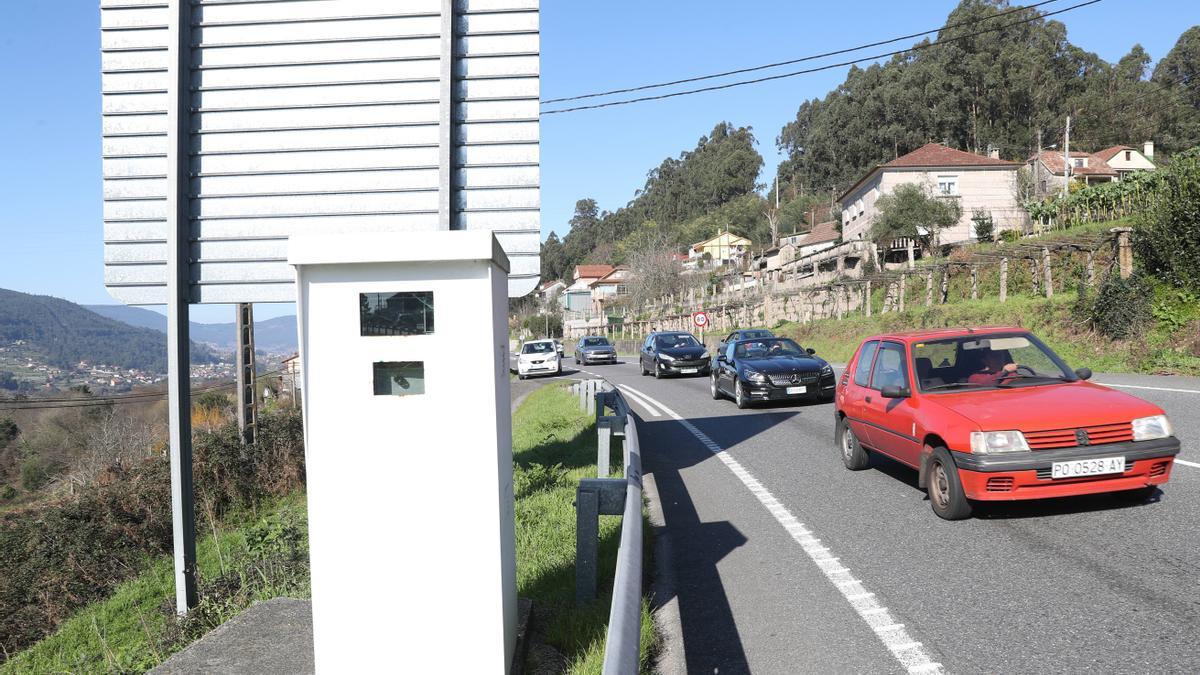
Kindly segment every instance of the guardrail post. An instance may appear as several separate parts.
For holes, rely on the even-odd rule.
[[[597,591],[597,576],[599,533],[599,515],[623,515],[627,483],[626,479],[601,479],[582,479],[577,487],[576,502],[576,604],[584,604],[595,600]]]
[[[606,479],[610,473],[611,441],[613,434],[613,427],[618,423],[619,417],[607,416],[598,417],[597,426],[598,439],[597,460],[597,477]]]
[[[599,491],[582,481],[577,488],[576,503],[576,604],[583,604],[595,600],[597,585],[598,534],[599,508]]]
[[[584,381],[580,381],[577,385],[578,401],[579,409],[582,410],[586,409],[586,387]]]
[[[588,396],[586,398],[586,410],[589,416],[596,414],[596,397],[595,395],[597,387],[596,388],[597,380],[588,380],[587,383]]]

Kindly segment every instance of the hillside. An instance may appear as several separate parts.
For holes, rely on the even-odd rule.
[[[290,353],[298,350],[296,316],[290,315],[255,322],[255,348],[273,353]],[[87,305],[87,309],[103,316],[137,327],[148,328],[166,333],[166,317],[154,311],[121,305]],[[225,352],[236,349],[236,327],[233,322],[216,324],[191,322],[191,340]]]
[[[82,361],[105,364],[156,373],[166,372],[166,344],[162,333],[145,328],[139,328],[101,316],[79,305],[55,297],[34,295],[0,289],[0,346],[24,340],[47,364],[66,369]],[[193,345],[192,361],[196,363],[214,362],[216,358],[211,349],[200,345]]]

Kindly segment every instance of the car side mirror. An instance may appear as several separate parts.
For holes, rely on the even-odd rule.
[[[718,362],[722,362],[723,363],[728,362],[728,357],[724,354],[718,354],[716,358]]]
[[[907,398],[911,396],[911,392],[907,387],[891,386],[886,386],[881,389],[880,393],[883,398],[897,399],[902,398]]]
[[[1086,368],[1079,368],[1074,371],[1076,376],[1081,380],[1089,380],[1093,375],[1092,369]]]
[[[815,349],[811,348],[807,348],[806,351],[809,355],[814,355],[815,353]]]

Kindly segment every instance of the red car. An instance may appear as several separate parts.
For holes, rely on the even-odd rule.
[[[883,335],[864,339],[839,381],[836,392],[836,441],[846,467],[856,471],[869,466],[868,452],[878,452],[918,470],[920,487],[927,489],[934,513],[947,520],[970,517],[973,501],[1023,500],[1121,491],[1141,501],[1167,481],[1180,445],[1163,410],[1145,400],[1086,381],[1092,376],[1089,369],[1072,370],[1033,334],[1016,327],[936,330]]]

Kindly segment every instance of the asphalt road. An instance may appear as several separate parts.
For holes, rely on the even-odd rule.
[[[846,471],[833,444],[833,404],[778,406],[740,411],[728,400],[712,401],[705,378],[655,380],[639,375],[634,363],[583,368],[621,387],[638,417],[646,472],[654,478],[662,503],[669,558],[659,563],[672,582],[671,597],[656,599],[679,613],[681,632],[669,646],[665,671],[702,673],[891,672],[1197,672],[1200,668],[1200,531],[1200,379],[1106,375],[1094,378],[1159,404],[1170,416],[1185,447],[1164,490],[1148,503],[1135,505],[1108,495],[991,506],[971,521],[947,522],[934,516],[913,471],[883,458],[861,473]]]

